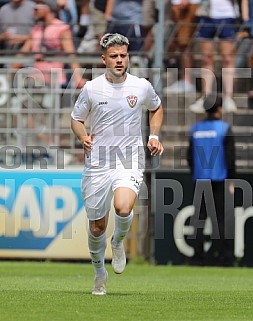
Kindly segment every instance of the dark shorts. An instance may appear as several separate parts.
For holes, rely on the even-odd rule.
[[[136,24],[121,24],[114,22],[109,22],[107,26],[106,34],[107,33],[119,33],[125,36],[129,39],[129,46],[128,48],[130,52],[133,51],[139,51],[143,49],[144,41],[144,33],[143,26]]]
[[[196,36],[197,38],[204,39],[208,40],[217,37],[220,39],[227,40],[234,39],[236,33],[235,26],[235,19],[231,18],[216,19],[207,17],[200,17],[199,20],[198,30]]]

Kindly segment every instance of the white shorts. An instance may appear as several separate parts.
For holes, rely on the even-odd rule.
[[[97,220],[103,218],[110,209],[114,191],[120,187],[125,187],[129,188],[135,192],[138,196],[141,184],[143,180],[143,170],[131,169],[124,169],[108,169],[104,172],[94,173],[86,175],[85,171],[82,178],[82,196],[87,214],[88,220]]]

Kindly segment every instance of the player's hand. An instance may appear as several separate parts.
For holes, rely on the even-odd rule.
[[[151,156],[163,155],[162,154],[164,150],[164,147],[163,146],[157,139],[153,138],[148,141],[147,146],[151,153]]]
[[[93,146],[93,142],[94,134],[93,134],[83,137],[82,141],[84,152],[87,157],[89,157],[89,155],[91,151]]]

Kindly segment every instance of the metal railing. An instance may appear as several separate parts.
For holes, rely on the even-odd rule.
[[[45,83],[42,78],[36,78],[36,69],[28,67],[17,70],[7,69],[0,69],[0,162],[4,165],[8,161],[8,157],[17,161],[17,155],[23,155],[27,154],[27,149],[32,146],[38,150],[45,150],[49,154],[48,150],[55,148],[65,148],[75,150],[76,142],[73,134],[71,133],[69,124],[70,114],[75,99],[79,92],[74,86],[70,80],[66,87],[61,87],[57,80],[58,74],[57,70],[52,71],[50,77],[50,83]],[[69,70],[65,70],[68,80],[73,72]],[[67,115],[68,120],[65,120]]]
[[[17,70],[5,68],[0,69],[0,165],[4,168],[15,168],[21,165],[30,165],[38,162],[41,157],[47,158],[48,165],[56,165],[59,167],[66,165],[78,165],[83,163],[83,150],[74,135],[70,127],[71,112],[80,90],[76,88],[72,80],[73,71],[69,69],[64,70],[66,75],[67,83],[62,86],[58,80],[59,74],[63,70],[56,69],[52,69],[50,73],[43,78],[46,72],[42,73],[36,69],[31,67],[26,67]],[[104,72],[104,68],[93,68],[91,79]],[[87,69],[80,69],[85,79],[87,74]],[[50,81],[45,81],[45,79],[50,79]]]

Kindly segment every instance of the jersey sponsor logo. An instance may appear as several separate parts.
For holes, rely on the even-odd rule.
[[[131,95],[130,95],[126,97],[128,103],[131,108],[134,108],[136,104],[138,99],[137,100],[137,96]]]
[[[100,105],[107,105],[109,103],[106,101],[101,101],[97,104]]]

